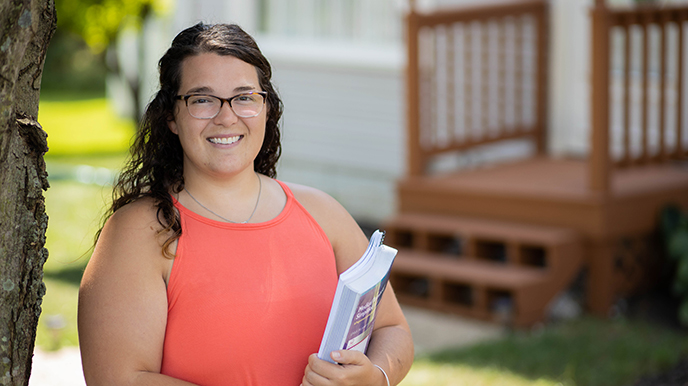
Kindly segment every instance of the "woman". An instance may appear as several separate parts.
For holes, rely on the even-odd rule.
[[[180,33],[160,61],[160,90],[148,107],[132,150],[132,159],[118,181],[109,218],[99,233],[94,252],[84,274],[79,295],[79,332],[85,378],[89,385],[305,385],[396,385],[412,365],[413,349],[409,329],[390,286],[383,296],[367,355],[353,351],[336,351],[330,354],[336,365],[316,357],[339,274],[354,263],[367,247],[367,240],[351,216],[332,197],[314,189],[275,180],[275,167],[281,151],[278,124],[282,111],[281,102],[271,84],[271,68],[251,37],[236,25],[205,25],[200,23]]]

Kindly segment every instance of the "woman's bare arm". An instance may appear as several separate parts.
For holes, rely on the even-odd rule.
[[[414,351],[410,330],[393,291],[389,284],[380,302],[374,328],[366,355],[353,351],[339,352],[343,356],[335,361],[343,364],[350,363],[350,366],[342,366],[319,360],[315,354],[310,357],[303,384],[305,386],[325,384],[325,378],[332,382],[334,378],[341,378],[342,382],[357,380],[350,384],[365,385],[387,385],[379,369],[375,368],[373,364],[382,367],[389,377],[392,385],[399,383],[408,372],[412,364]],[[311,214],[327,234],[335,253],[339,274],[355,263],[362,255],[369,242],[356,222],[338,202],[326,194],[311,188],[290,184],[290,187],[299,201]]]
[[[190,385],[185,382],[161,375],[162,352],[167,316],[167,301],[165,277],[172,261],[162,256],[160,238],[165,235],[158,235],[159,225],[155,216],[156,211],[151,200],[140,200],[118,210],[107,222],[100,236],[91,259],[85,271],[80,288],[78,324],[84,374],[88,385]]]

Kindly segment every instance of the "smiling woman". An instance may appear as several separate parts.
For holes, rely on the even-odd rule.
[[[79,296],[79,337],[87,383],[108,384],[299,385],[349,385],[374,386],[398,384],[410,368],[414,353],[409,328],[391,287],[381,298],[367,354],[344,350],[331,352],[335,365],[316,357],[337,285],[337,275],[353,265],[367,247],[367,238],[347,211],[331,197],[317,190],[276,180],[276,166],[281,150],[279,124],[283,105],[271,82],[271,67],[252,38],[236,25],[207,25],[200,23],[181,32],[160,61],[160,89],[146,111],[132,149],[132,158],[117,182],[109,218],[101,230],[92,257],[84,273]]]

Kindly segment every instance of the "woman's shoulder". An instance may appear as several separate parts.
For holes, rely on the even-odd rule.
[[[152,221],[157,221],[157,203],[152,197],[143,197],[127,204],[116,210],[108,220],[108,223],[113,223],[119,225],[133,225],[154,222]]]
[[[338,239],[340,235],[360,232],[358,225],[346,209],[335,198],[323,191],[309,186],[291,183],[287,183],[295,198],[311,215],[325,231],[330,237],[331,241]]]
[[[103,241],[111,245],[124,244],[157,246],[161,242],[160,237],[164,239],[167,234],[163,232],[163,227],[158,220],[158,207],[156,199],[144,197],[123,206],[115,211],[107,220],[104,225],[99,238],[99,243]]]
[[[347,214],[346,210],[338,201],[328,194],[321,190],[313,187],[289,182],[285,182],[291,191],[295,199],[313,215],[323,212],[331,214],[330,215],[338,213],[342,215]]]
[[[142,269],[146,266],[161,274],[165,270],[162,247],[164,240],[170,236],[168,232],[162,232],[163,228],[157,219],[157,208],[156,201],[151,198],[141,198],[116,210],[105,223],[99,236],[91,259],[103,264],[110,264],[114,267],[129,267],[133,269]]]

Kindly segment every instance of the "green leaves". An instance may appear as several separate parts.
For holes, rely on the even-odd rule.
[[[679,307],[678,314],[679,320],[684,326],[688,326],[688,299],[684,299],[680,305]]]
[[[688,259],[688,226],[684,226],[676,228],[668,237],[668,245],[667,245],[669,257],[673,260],[679,261]]]
[[[161,14],[168,12],[172,6],[172,0],[61,0],[56,2],[58,18],[58,28],[65,29],[82,37],[95,54],[103,52],[122,30],[128,28],[138,29],[147,16],[152,13]]]
[[[684,213],[676,206],[669,206],[663,210],[661,217],[661,229],[664,237],[667,254],[669,258],[675,265],[675,273],[673,285],[673,292],[682,299],[678,312],[679,319],[682,324],[688,326],[688,216]]]
[[[675,294],[680,296],[684,295],[688,295],[688,258],[683,258],[677,262],[674,284],[673,288]]]

